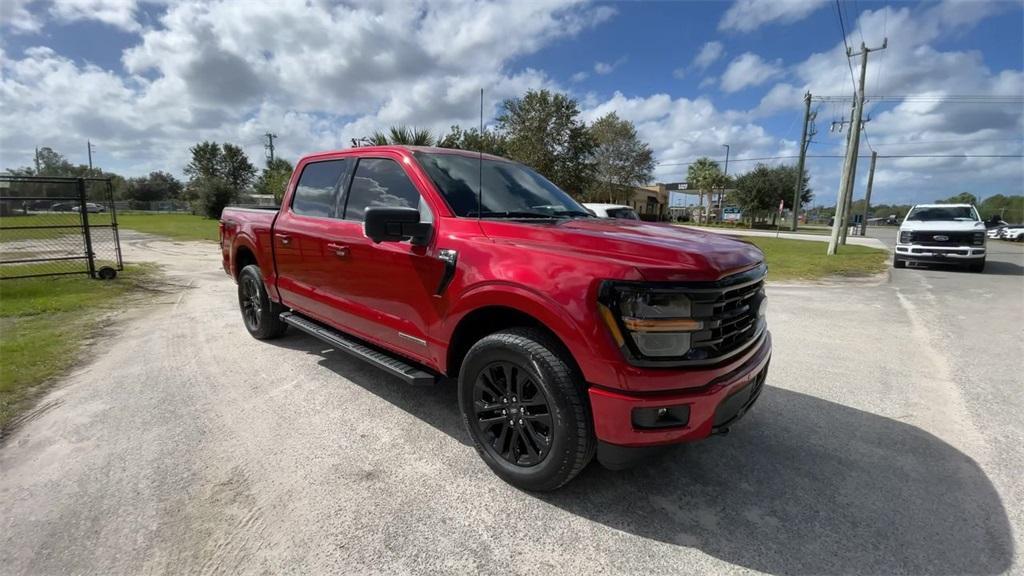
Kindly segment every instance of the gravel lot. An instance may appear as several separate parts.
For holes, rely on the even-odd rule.
[[[173,285],[149,307],[125,313],[109,337],[41,403],[31,418],[0,447],[0,574],[292,573],[397,574],[405,573],[640,574],[694,573],[847,574],[993,574],[1024,571],[1020,550],[1024,525],[1024,253],[1019,245],[992,243],[1000,252],[984,276],[949,270],[897,270],[887,282],[769,287],[771,324],[776,346],[767,388],[755,410],[730,435],[675,449],[646,467],[616,474],[593,465],[562,491],[542,496],[519,492],[495,478],[472,451],[457,412],[453,385],[416,390],[297,333],[267,344],[247,336],[236,307],[233,282],[221,272],[216,245],[162,241],[126,232],[125,260],[162,262]]]

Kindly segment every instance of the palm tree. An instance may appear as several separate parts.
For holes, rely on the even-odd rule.
[[[687,176],[687,183],[690,188],[696,187],[699,192],[700,207],[698,215],[698,223],[703,222],[704,216],[704,205],[703,203],[705,191],[711,199],[711,193],[715,188],[723,183],[724,177],[719,167],[718,163],[707,157],[702,157],[689,166]]]
[[[387,132],[379,131],[375,131],[373,134],[358,141],[366,145],[400,145],[423,146],[432,146],[436,144],[436,139],[429,130],[400,125],[390,127]]]

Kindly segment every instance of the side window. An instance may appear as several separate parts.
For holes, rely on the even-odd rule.
[[[390,159],[362,158],[358,162],[346,199],[344,218],[350,220],[363,221],[365,210],[371,207],[406,207],[417,208],[420,212],[422,221],[431,221],[431,213],[416,188],[398,163]]]
[[[339,182],[347,171],[347,167],[351,164],[351,160],[346,159],[334,160],[310,163],[304,167],[292,199],[292,211],[297,214],[308,216],[323,217],[334,217]]]

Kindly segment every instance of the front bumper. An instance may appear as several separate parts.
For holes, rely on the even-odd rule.
[[[677,391],[641,394],[595,387],[589,389],[596,434],[599,441],[609,444],[627,447],[653,446],[698,440],[725,429],[744,415],[758,398],[764,385],[771,354],[771,335],[766,333],[756,353],[750,356],[742,365],[699,388]],[[643,408],[679,407],[686,405],[690,411],[686,424],[668,428],[638,428],[634,425],[633,410]]]
[[[904,244],[897,244],[895,253],[897,257],[910,261],[933,262],[974,261],[985,258],[986,252],[986,246],[963,246],[939,247]]]

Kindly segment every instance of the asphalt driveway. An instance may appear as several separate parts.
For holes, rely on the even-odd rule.
[[[150,305],[126,315],[88,363],[71,372],[0,449],[0,574],[284,573],[435,574],[449,573],[590,574],[764,573],[777,574],[994,574],[1024,570],[1020,553],[1024,520],[1024,252],[1013,253],[983,276],[949,270],[897,270],[887,282],[770,286],[770,319],[776,345],[768,385],[755,410],[727,436],[676,449],[648,466],[617,474],[593,465],[559,493],[537,495],[516,491],[493,476],[471,449],[456,408],[454,387],[412,388],[298,333],[267,344],[248,337],[241,323],[231,282],[220,269],[216,245],[164,242],[126,232],[126,260],[155,260],[165,265],[172,288]]]

